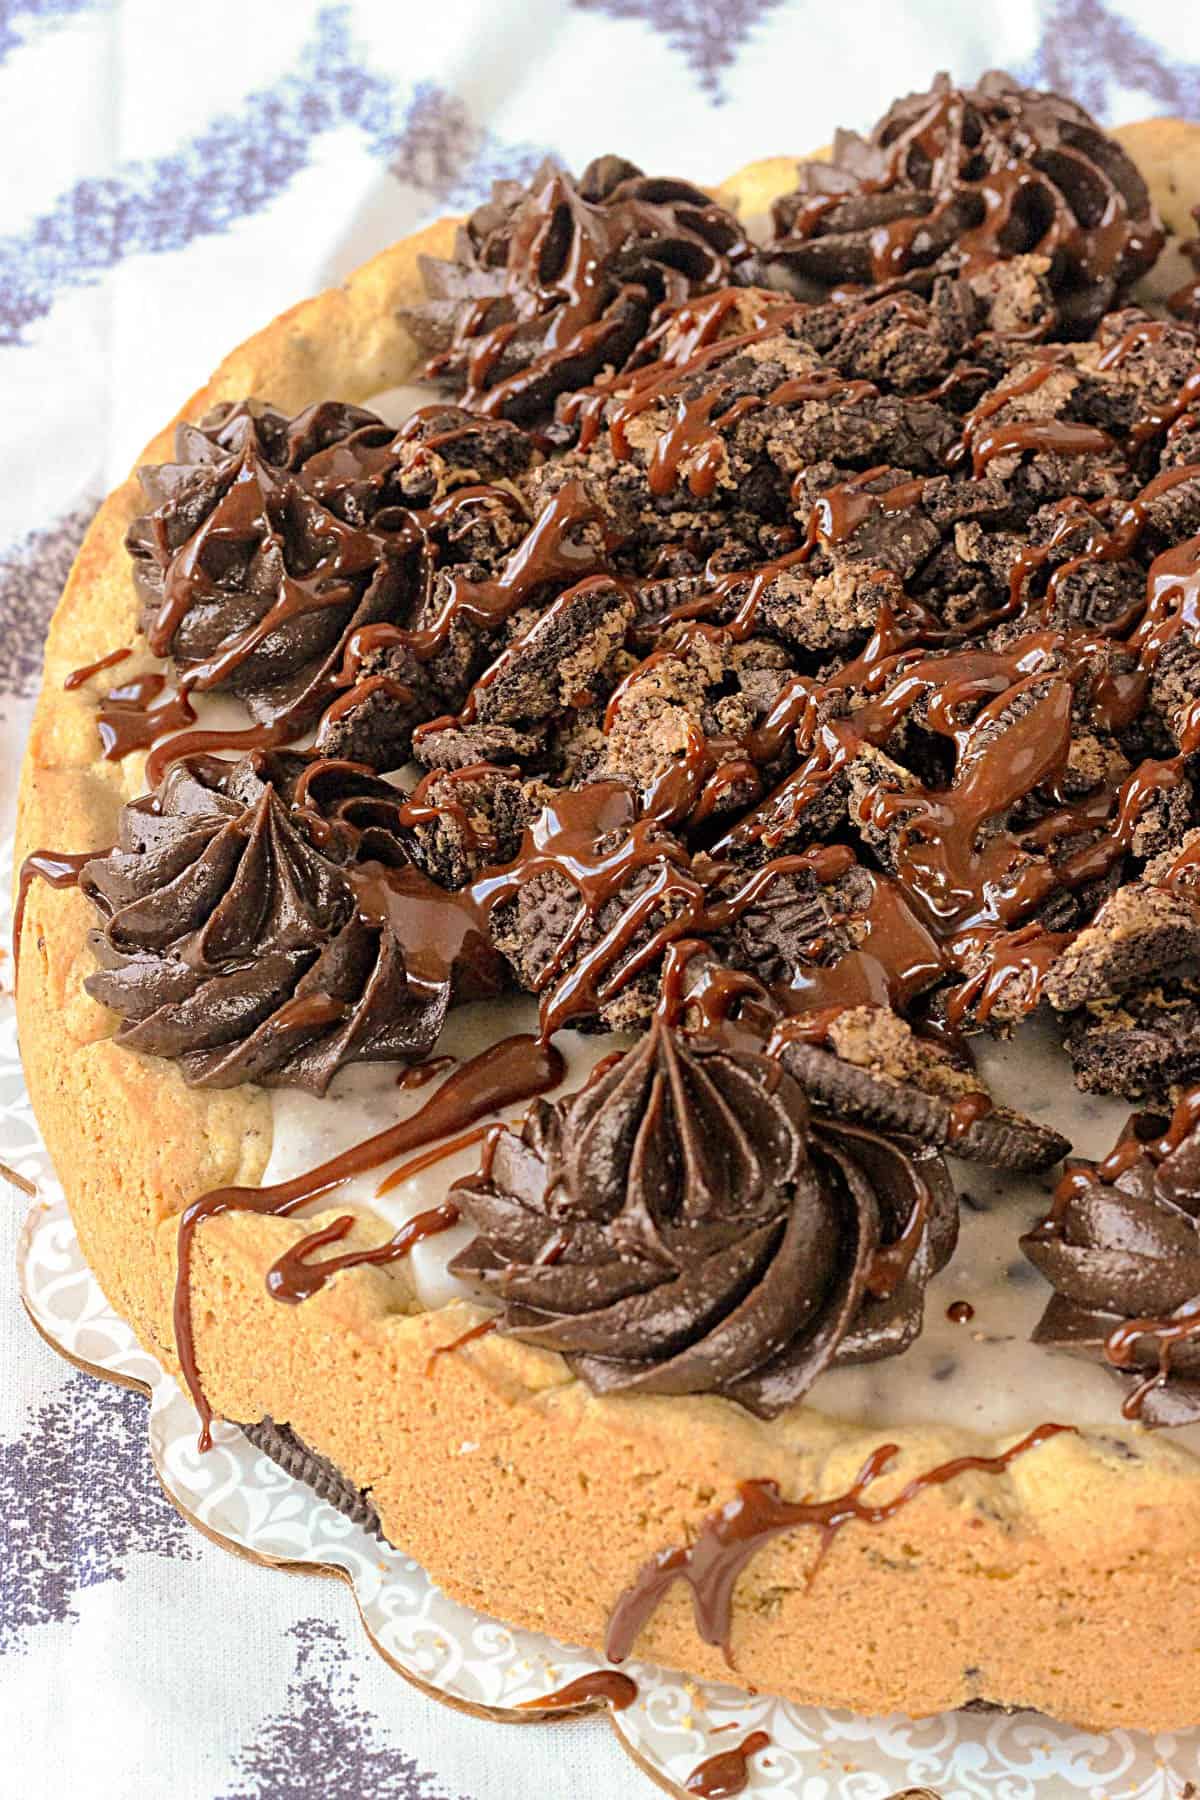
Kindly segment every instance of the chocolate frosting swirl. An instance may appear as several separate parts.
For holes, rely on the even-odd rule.
[[[1200,1088],[1184,1098],[1165,1137],[1158,1136],[1163,1120],[1135,1114],[1115,1152],[1101,1164],[1072,1164],[1060,1187],[1050,1217],[1021,1240],[1024,1253],[1056,1288],[1034,1333],[1035,1342],[1102,1361],[1130,1385],[1123,1410],[1150,1425],[1180,1425],[1200,1420],[1200,1104]]]
[[[407,619],[421,594],[421,537],[406,506],[403,471],[421,450],[365,409],[329,401],[312,406],[292,419],[251,400],[217,408],[197,425],[179,425],[174,463],[143,469],[140,476],[151,510],[134,521],[127,536],[150,650],[173,659],[187,688],[231,690],[244,700],[255,719],[298,736],[332,695],[345,641],[357,628]]]
[[[85,982],[88,993],[123,1016],[115,1040],[127,1047],[176,1060],[189,1083],[218,1088],[247,1080],[323,1091],[339,1068],[351,1062],[419,1058],[432,1049],[450,1002],[455,970],[411,973],[397,925],[372,894],[388,884],[385,863],[352,860],[361,851],[401,855],[398,841],[374,816],[394,789],[331,763],[314,764],[319,780],[300,786],[304,758],[253,757],[234,763],[198,756],[174,764],[157,793],[123,809],[117,846],[85,865],[79,883],[104,920],[89,938],[99,966]]]
[[[454,1198],[478,1234],[451,1266],[485,1284],[502,1305],[501,1330],[563,1353],[594,1392],[722,1393],[769,1417],[800,1398],[823,1370],[836,1362],[869,1359],[903,1350],[920,1329],[924,1283],[950,1253],[956,1230],[956,1208],[940,1157],[811,1115],[801,1086],[762,1056],[687,1037],[657,1022],[642,1041],[571,1100],[534,1103],[519,1134],[503,1128],[494,1136],[482,1171],[453,1188]]]
[[[1164,241],[1163,229],[1135,163],[1081,106],[1059,95],[1024,88],[1002,71],[990,71],[973,89],[958,89],[940,74],[929,91],[897,100],[866,136],[839,130],[830,163],[801,164],[797,189],[776,204],[766,267],[807,299],[841,286],[924,282],[936,271],[973,273],[999,260],[1030,254],[1049,259],[1048,277],[1066,334],[1084,334],[1155,259]]]
[[[578,181],[548,160],[525,188],[512,180],[495,184],[492,200],[477,208],[459,231],[453,261],[424,260],[423,271],[428,300],[402,315],[416,338],[433,356],[428,375],[468,394],[470,405],[524,423],[548,415],[558,394],[587,385],[603,368],[621,369],[636,359],[661,307],[674,308],[692,296],[727,285],[751,249],[735,217],[687,181],[650,177],[621,157],[605,155],[590,163]]]

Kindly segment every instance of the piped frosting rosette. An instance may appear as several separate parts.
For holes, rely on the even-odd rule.
[[[417,871],[404,867],[400,844],[386,824],[395,790],[352,767],[297,757],[252,757],[235,763],[197,756],[174,764],[156,793],[123,809],[117,846],[85,865],[79,883],[103,920],[90,936],[98,968],[85,982],[90,994],[121,1016],[115,1038],[127,1048],[175,1059],[193,1084],[218,1087],[249,1080],[324,1090],[338,1069],[352,1062],[420,1059],[436,1043],[452,993],[488,991],[493,958],[479,937],[480,960],[472,963],[468,939],[444,970],[414,969],[403,926],[405,901],[440,895]],[[377,859],[390,848],[393,866]]]
[[[1057,1191],[1050,1217],[1022,1239],[1022,1249],[1055,1289],[1035,1332],[1035,1342],[1100,1360],[1126,1382],[1125,1413],[1150,1425],[1182,1425],[1200,1420],[1200,1088],[1183,1096],[1165,1133],[1153,1115],[1134,1115],[1121,1142],[1103,1163],[1071,1165]]]
[[[501,1128],[493,1136],[483,1168],[452,1192],[477,1235],[453,1264],[458,1273],[477,1279],[502,1306],[501,1328],[525,1341],[563,1352],[595,1392],[722,1393],[769,1417],[801,1397],[823,1370],[839,1362],[874,1359],[904,1349],[920,1328],[924,1285],[953,1249],[957,1208],[940,1155],[812,1114],[799,1083],[763,1056],[721,1047],[659,1026],[572,1100],[535,1103],[519,1132]]]

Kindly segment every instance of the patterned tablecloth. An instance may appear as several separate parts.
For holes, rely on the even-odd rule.
[[[93,509],[155,429],[233,344],[299,297],[337,279],[387,241],[481,197],[493,176],[529,171],[548,150],[576,168],[598,151],[617,148],[653,169],[712,180],[756,155],[816,146],[840,123],[867,124],[896,92],[923,85],[938,66],[969,79],[993,63],[1074,93],[1107,121],[1200,109],[1200,63],[1186,63],[1188,7],[1175,0],[1012,0],[998,8],[952,0],[854,1],[838,8],[813,0],[208,0],[0,0],[0,733],[0,805],[10,810],[48,617]],[[189,1530],[160,1494],[146,1454],[141,1399],[72,1371],[32,1335],[9,1274],[0,1277],[0,1796],[265,1800],[312,1794],[331,1800],[561,1800],[651,1794],[599,1721],[517,1731],[452,1714],[393,1676],[362,1644],[348,1591],[235,1562]],[[16,1069],[10,1001],[0,1014],[0,1158],[20,1170],[35,1132]],[[9,1271],[24,1197],[0,1190],[0,1270]],[[871,1777],[827,1776],[804,1792],[877,1800]]]

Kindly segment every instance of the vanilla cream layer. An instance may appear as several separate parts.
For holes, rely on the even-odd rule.
[[[272,1095],[274,1131],[272,1154],[263,1177],[264,1186],[298,1175],[418,1111],[436,1089],[437,1080],[416,1091],[399,1086],[397,1064],[353,1067],[337,1074],[326,1097],[317,1098],[295,1089],[276,1089]],[[350,1181],[309,1210],[324,1210],[347,1201],[376,1213],[393,1230],[444,1199],[451,1183],[479,1168],[479,1143],[445,1157],[381,1195],[378,1191],[396,1169],[423,1152],[411,1152]],[[450,1015],[435,1051],[465,1061],[507,1035],[538,1030],[536,1002],[520,997],[456,1008]],[[471,1237],[467,1227],[460,1226],[416,1244],[403,1266],[410,1272],[415,1298],[428,1309],[477,1295],[448,1272],[447,1264]],[[566,1063],[565,1082],[555,1092],[571,1092],[581,1087],[597,1061],[631,1039],[563,1031],[554,1040]],[[518,1106],[489,1118],[518,1119],[526,1108]]]
[[[1047,1211],[1055,1176],[1024,1177],[953,1159],[952,1172],[962,1197],[960,1242],[950,1263],[928,1286],[923,1334],[904,1355],[833,1372],[817,1381],[809,1400],[824,1413],[864,1426],[947,1425],[993,1436],[1019,1434],[1048,1418],[1098,1428],[1120,1428],[1124,1386],[1097,1364],[1031,1344],[1030,1335],[1052,1290],[1020,1251],[1019,1237]],[[391,1067],[345,1070],[322,1099],[282,1088],[272,1095],[275,1141],[263,1182],[286,1181],[416,1111],[434,1089],[404,1090]],[[982,1042],[978,1061],[997,1098],[1065,1132],[1081,1156],[1098,1157],[1110,1149],[1129,1110],[1127,1103],[1078,1094],[1051,1028],[1026,1025],[1007,1043]],[[355,1179],[313,1210],[349,1201],[380,1216],[381,1236],[444,1199],[451,1184],[480,1166],[477,1145],[445,1157],[380,1196],[394,1162]],[[437,1049],[466,1058],[513,1031],[537,1031],[536,1008],[530,999],[507,999],[456,1010]],[[424,1307],[439,1307],[456,1298],[480,1298],[448,1272],[448,1260],[469,1240],[469,1227],[460,1226],[416,1245],[407,1263],[415,1297]],[[562,1092],[577,1089],[600,1058],[629,1040],[563,1031],[555,1040],[568,1064]],[[1170,1434],[1172,1442],[1200,1451],[1200,1427]],[[946,1311],[963,1300],[974,1310],[970,1321],[955,1324]]]

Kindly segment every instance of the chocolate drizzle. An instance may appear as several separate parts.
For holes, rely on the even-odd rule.
[[[928,92],[898,100],[865,137],[839,130],[830,163],[801,164],[797,191],[775,204],[774,235],[761,260],[809,297],[840,289],[929,281],[935,272],[985,270],[991,263],[1016,257],[1043,257],[1062,325],[1070,335],[1082,335],[1155,260],[1165,236],[1141,176],[1127,154],[1079,105],[1059,95],[1028,90],[1000,71],[991,71],[972,89],[957,89],[941,74]]]
[[[406,1258],[417,1244],[455,1226],[461,1214],[454,1204],[445,1201],[412,1217],[385,1243],[313,1261],[314,1253],[344,1239],[355,1224],[354,1215],[344,1215],[300,1240],[273,1263],[267,1274],[267,1287],[273,1298],[286,1304],[299,1304],[321,1290],[333,1275],[345,1269],[363,1266],[381,1267]]]
[[[1150,1115],[1134,1115],[1114,1150],[1098,1164],[1072,1163],[1061,1181],[1048,1218],[1022,1239],[1022,1249],[1056,1289],[1035,1332],[1035,1342],[1100,1360],[1123,1378],[1127,1391],[1121,1411],[1150,1425],[1182,1425],[1200,1420],[1200,1088],[1183,1095],[1167,1125]]]
[[[599,1669],[584,1674],[557,1690],[520,1703],[520,1710],[558,1712],[594,1707],[602,1703],[615,1711],[625,1710],[637,1700],[639,1690],[632,1678],[619,1670]]]
[[[838,1534],[849,1524],[884,1525],[924,1492],[973,1472],[990,1476],[1005,1473],[1015,1460],[1072,1427],[1049,1423],[1040,1425],[998,1456],[961,1456],[917,1475],[887,1501],[872,1504],[865,1496],[898,1454],[896,1445],[884,1444],[872,1452],[846,1493],[821,1501],[784,1501],[774,1480],[753,1480],[739,1484],[736,1498],[706,1518],[692,1544],[662,1551],[646,1564],[612,1610],[605,1649],[610,1661],[620,1663],[631,1653],[640,1633],[673,1583],[682,1579],[690,1589],[697,1632],[703,1642],[721,1647],[731,1664],[731,1633],[734,1591],[741,1574],[756,1552],[774,1539],[804,1526],[817,1531],[817,1553],[806,1578],[811,1585]]]
[[[97,675],[129,658],[132,652],[128,647],[120,647],[111,651],[92,662],[74,670],[64,679],[63,686],[65,691],[73,691],[85,685]]]
[[[457,1353],[461,1349],[495,1332],[499,1326],[499,1318],[492,1316],[480,1320],[447,1342],[436,1345],[431,1351],[426,1363],[425,1372],[426,1378],[432,1377],[437,1369],[439,1359],[444,1356]]]
[[[954,1198],[940,1160],[827,1119],[810,1119],[802,1090],[783,1070],[763,1057],[688,1041],[657,1022],[643,1042],[568,1102],[531,1108],[519,1135],[503,1127],[491,1135],[480,1174],[455,1185],[450,1196],[479,1234],[452,1262],[454,1272],[479,1280],[502,1305],[501,1329],[526,1341],[566,1353],[575,1371],[597,1392],[724,1393],[767,1416],[800,1399],[823,1369],[838,1361],[868,1360],[903,1349],[919,1329],[924,1284],[950,1253],[956,1230]]]
[[[36,850],[24,858],[19,872],[13,922],[12,947],[14,970],[19,980],[20,957],[26,909],[31,883],[36,879],[46,882],[50,887],[60,890],[77,886],[82,871],[93,858],[93,852],[70,852],[51,850]]]
[[[203,1390],[193,1329],[191,1274],[195,1237],[202,1221],[230,1212],[242,1211],[285,1218],[362,1172],[449,1134],[491,1113],[544,1092],[561,1082],[564,1064],[557,1050],[522,1035],[503,1039],[458,1067],[414,1114],[300,1176],[270,1187],[225,1187],[214,1190],[189,1204],[179,1216],[174,1316],[176,1347],[184,1380],[201,1420],[200,1449],[211,1448],[212,1410]]]

